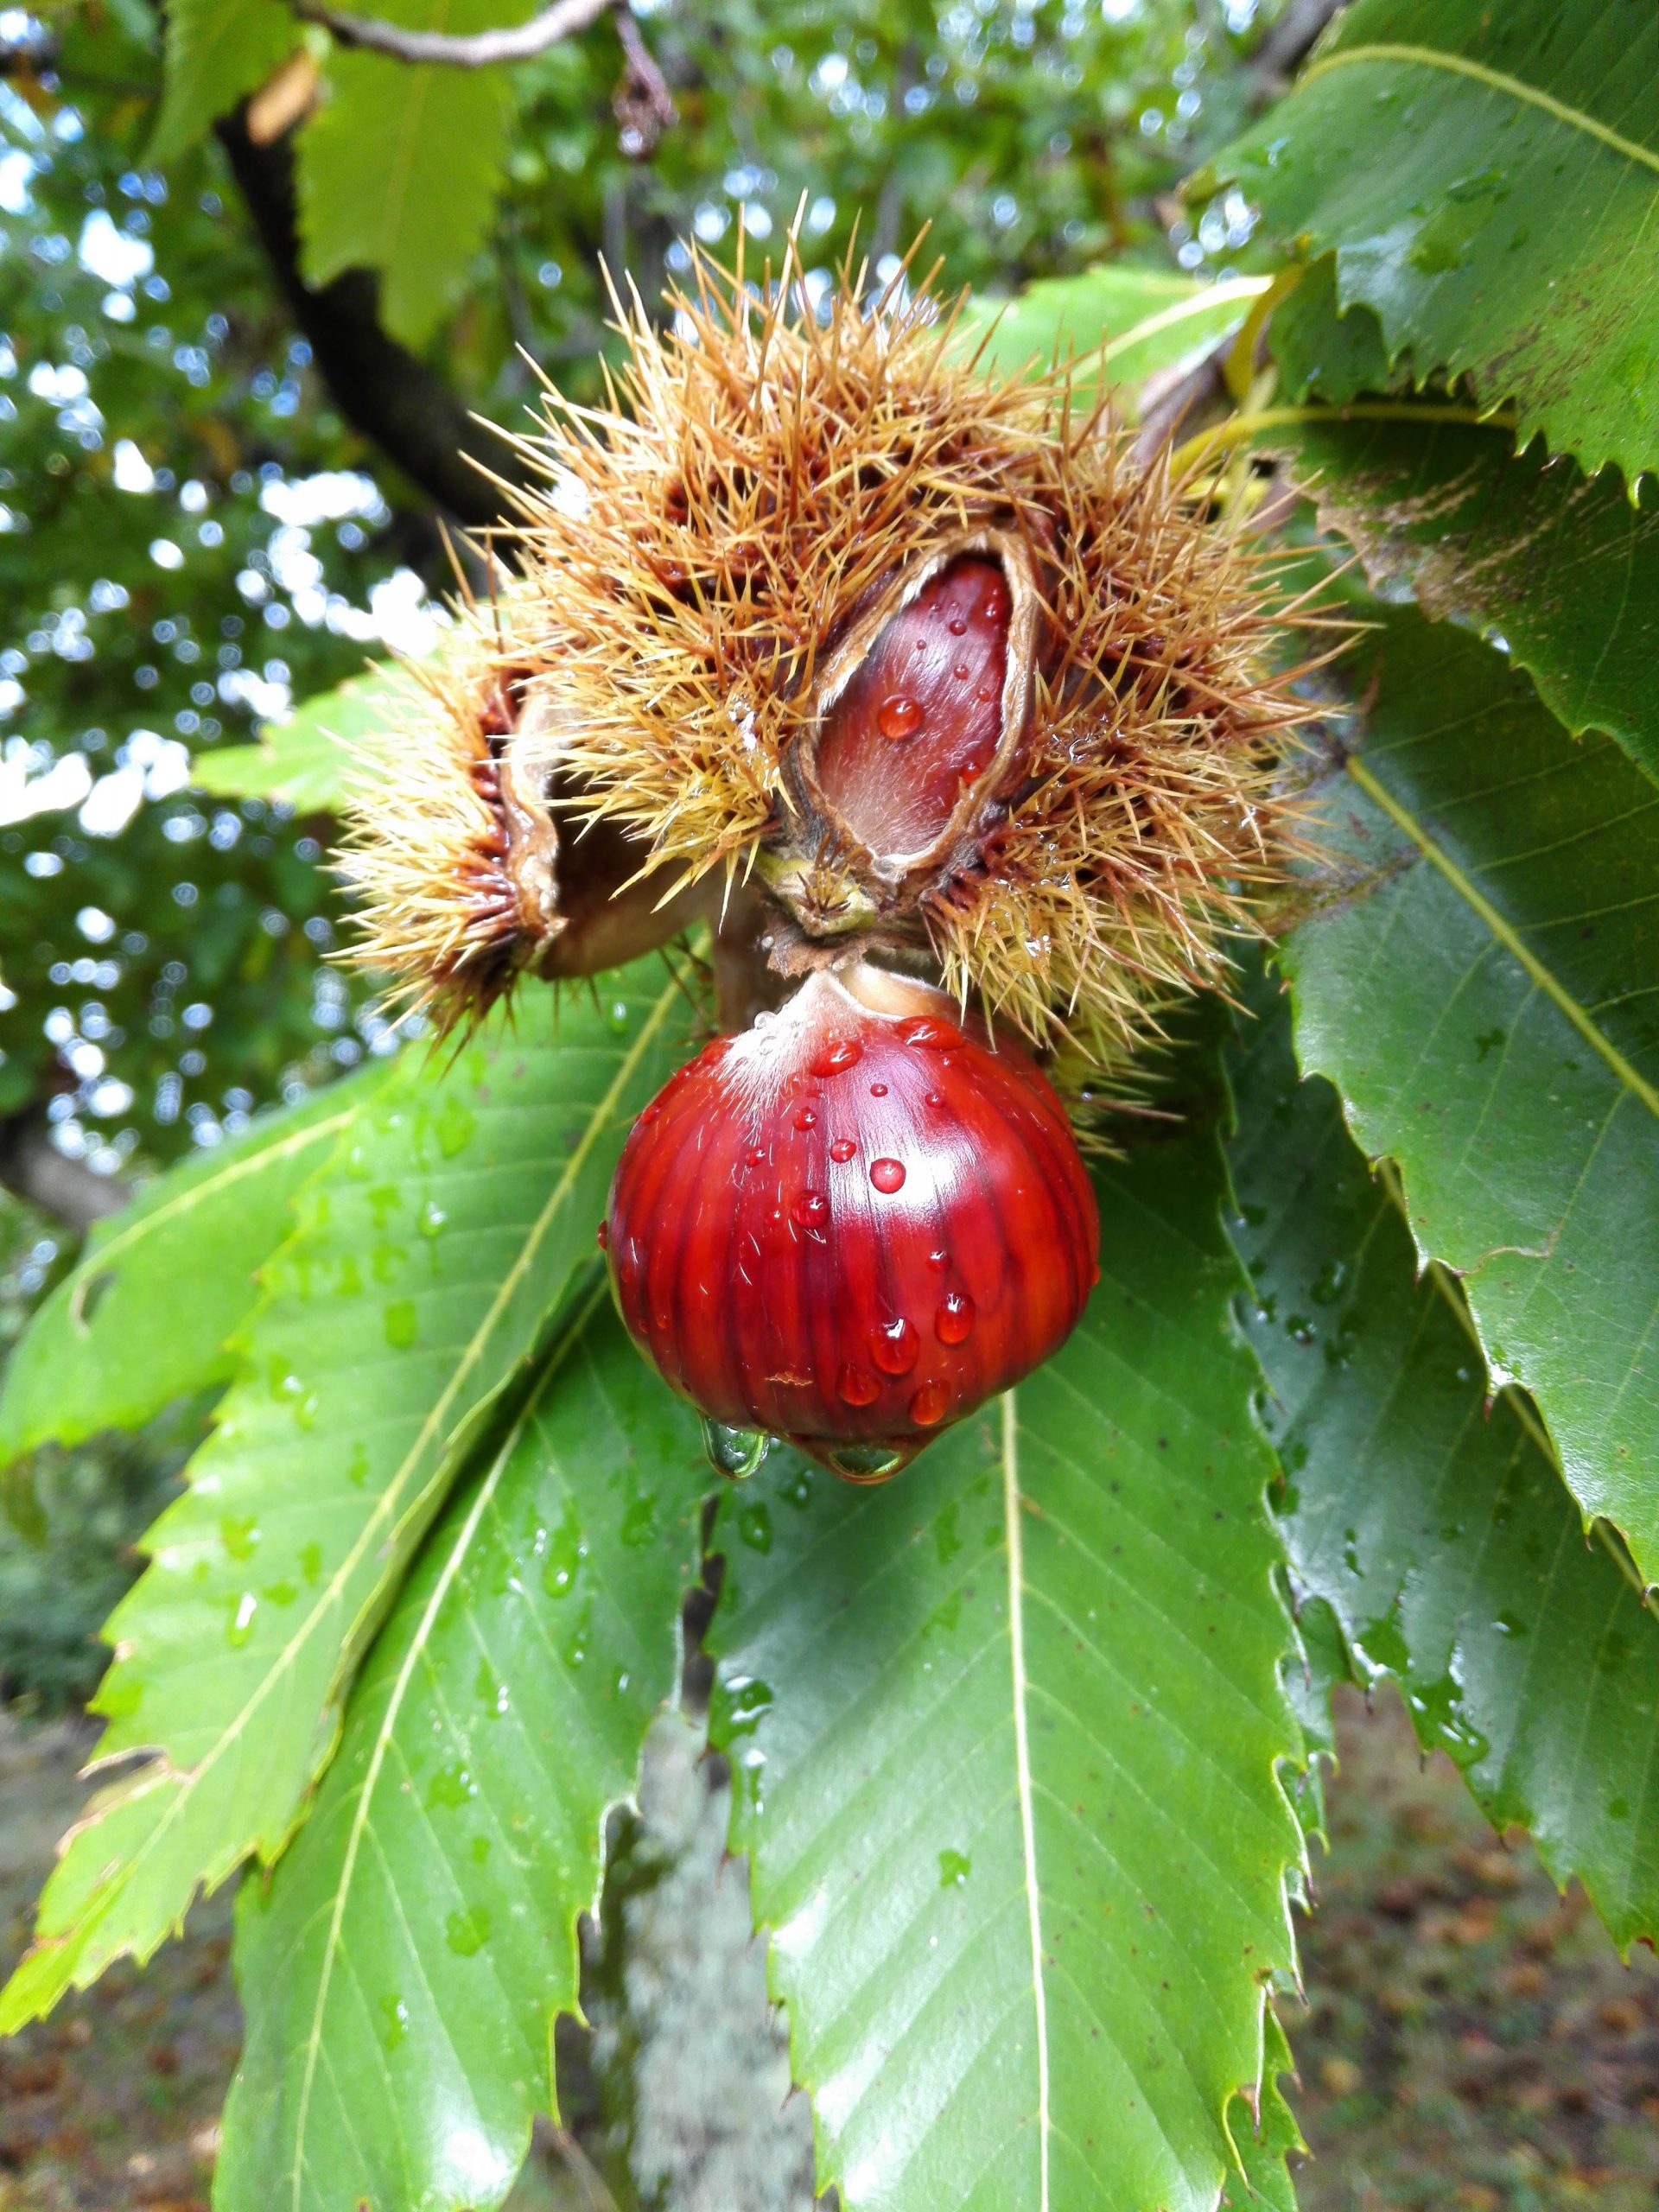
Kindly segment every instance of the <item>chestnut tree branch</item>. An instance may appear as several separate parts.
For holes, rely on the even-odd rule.
[[[322,286],[311,287],[302,276],[291,146],[286,138],[257,144],[249,133],[243,110],[218,122],[215,130],[294,321],[311,346],[315,365],[345,416],[429,498],[469,529],[486,529],[509,519],[510,499],[484,470],[512,482],[524,480],[524,467],[512,445],[475,420],[441,376],[386,332],[379,321],[377,280],[368,270],[351,270]]]
[[[613,109],[619,124],[620,150],[631,159],[640,159],[652,152],[664,129],[677,121],[677,111],[667,81],[644,41],[631,7],[619,3],[613,19],[625,62],[622,78],[613,97]]]
[[[457,35],[412,29],[335,8],[326,0],[289,0],[293,13],[302,21],[321,26],[342,46],[374,52],[407,63],[474,69],[528,60],[587,29],[607,14],[612,17],[624,58],[623,75],[613,99],[623,153],[639,159],[653,149],[663,130],[677,118],[666,79],[645,43],[627,0],[555,0],[521,25],[468,35]]]
[[[468,35],[456,35],[405,28],[388,22],[335,9],[322,0],[289,0],[293,13],[302,20],[324,27],[339,44],[379,53],[404,61],[472,69],[528,60],[590,26],[607,12],[627,13],[615,0],[556,0],[521,25]]]
[[[1262,39],[1250,60],[1251,106],[1261,107],[1282,93],[1320,35],[1348,0],[1294,0],[1284,14]]]

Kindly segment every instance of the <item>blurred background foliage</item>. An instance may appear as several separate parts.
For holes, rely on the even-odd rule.
[[[82,0],[0,15],[0,1352],[91,1221],[152,1166],[235,1134],[252,1115],[398,1041],[360,987],[327,961],[341,925],[323,818],[192,790],[193,764],[353,673],[372,653],[429,643],[452,579],[442,524],[488,524],[500,496],[456,448],[511,467],[507,449],[467,418],[524,424],[540,367],[575,398],[597,397],[612,341],[603,267],[626,273],[652,305],[688,263],[688,240],[764,255],[798,214],[812,286],[853,251],[884,284],[921,230],[949,284],[996,296],[1113,256],[1224,275],[1250,224],[1236,194],[1191,224],[1173,194],[1178,178],[1236,127],[1262,89],[1278,0],[711,0],[639,8],[630,22],[664,76],[677,113],[652,145],[633,121],[612,18],[513,68],[446,72],[344,49],[276,0]],[[54,1699],[89,1687],[90,1634],[125,1568],[98,1566],[151,1514],[178,1440],[112,1456],[83,1452],[10,1491],[10,1545],[30,1548],[26,1566],[0,1566],[0,1614],[38,1613],[31,1591],[60,1589],[38,1664],[0,1643],[0,1676]],[[523,21],[525,4],[438,10],[453,29]],[[397,0],[380,12],[404,25],[438,20],[426,0]]]

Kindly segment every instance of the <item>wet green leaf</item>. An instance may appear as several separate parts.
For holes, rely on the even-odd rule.
[[[1588,480],[1568,461],[1516,454],[1506,434],[1471,425],[1330,418],[1269,434],[1266,442],[1288,453],[1294,474],[1313,491],[1321,523],[1340,532],[1358,548],[1372,586],[1393,599],[1408,591],[1431,618],[1455,620],[1501,635],[1515,664],[1528,669],[1556,717],[1576,734],[1592,727],[1611,733],[1651,779],[1659,772],[1659,493],[1647,479],[1634,502],[1615,474]]]
[[[1268,280],[1249,276],[1207,285],[1170,270],[1119,263],[1096,266],[1076,276],[1039,280],[1026,287],[1014,301],[975,300],[963,314],[957,348],[1004,374],[1072,360],[1074,388],[1089,399],[1104,385],[1131,391],[1153,374],[1206,351],[1242,324]]]
[[[143,1960],[175,1926],[200,1886],[212,1887],[249,1853],[276,1854],[335,1743],[340,1703],[357,1662],[453,1478],[470,1424],[524,1359],[588,1259],[623,1128],[683,1052],[686,1000],[652,962],[556,1008],[544,992],[448,1059],[416,1058],[360,1117],[344,1151],[302,1194],[296,1232],[266,1268],[263,1299],[245,1332],[245,1361],[184,1494],[149,1533],[151,1565],[108,1624],[118,1654],[94,1703],[108,1721],[99,1755],[159,1754],[100,1798],[69,1840],[42,1899],[36,1942],[0,1999],[0,2033],[17,2025],[128,1951]]]
[[[1571,739],[1502,656],[1465,631],[1370,604],[1375,630],[1357,651],[1350,679],[1366,709],[1338,732],[1346,750],[1317,791],[1316,833],[1327,848],[1340,890],[1285,940],[1301,1066],[1332,1077],[1365,1154],[1398,1161],[1417,1249],[1460,1274],[1495,1385],[1517,1381],[1538,1401],[1580,1508],[1614,1521],[1649,1577],[1659,1572],[1659,1045],[1653,983],[1659,969],[1659,795],[1611,738]]]
[[[1620,1947],[1659,1930],[1659,1627],[1608,1548],[1586,1537],[1535,1417],[1513,1389],[1486,1408],[1484,1368],[1450,1284],[1433,1273],[1418,1279],[1406,1223],[1345,1130],[1337,1095],[1323,1077],[1298,1081],[1285,1001],[1258,974],[1231,1065],[1240,1124],[1230,1156],[1239,1210],[1231,1233],[1252,1281],[1244,1326],[1270,1386],[1268,1420],[1287,1472],[1280,1523],[1300,1589],[1334,1609],[1362,1680],[1386,1672],[1397,1678],[1424,1746],[1448,1751],[1495,1826],[1525,1825],[1558,1882],[1580,1878]]]
[[[255,1274],[287,1234],[297,1192],[323,1166],[388,1076],[390,1064],[381,1061],[287,1110],[264,1118],[242,1137],[160,1176],[122,1213],[94,1226],[80,1259],[38,1311],[7,1364],[0,1393],[0,1466],[48,1440],[73,1444],[109,1427],[138,1427],[179,1395],[228,1380],[238,1364],[229,1343],[256,1304]]]
[[[1335,251],[1338,302],[1376,310],[1392,359],[1405,359],[1419,382],[1434,372],[1468,377],[1484,406],[1516,404],[1522,446],[1541,431],[1551,450],[1573,452],[1592,474],[1612,460],[1630,477],[1659,461],[1659,414],[1632,400],[1659,383],[1659,300],[1651,280],[1651,238],[1659,201],[1659,15],[1633,0],[1359,0],[1344,11],[1295,87],[1215,165],[1263,211],[1257,246],[1307,260]]]
[[[632,1789],[647,1723],[677,1682],[679,1606],[697,1557],[697,1506],[709,1480],[694,1414],[649,1377],[607,1301],[585,1310],[499,1446],[459,1491],[424,1547],[352,1695],[341,1745],[308,1820],[269,1884],[247,1883],[238,1904],[236,1967],[248,2023],[245,2051],[227,2109],[214,2195],[220,2212],[269,2212],[276,2177],[291,2212],[329,2212],[359,2202],[485,2212],[506,2195],[538,2112],[556,2112],[550,2061],[553,2018],[578,2009],[577,1916],[597,1906],[606,1813]]]
[[[1266,2096],[1265,2149],[1239,2147],[1264,2069],[1264,1983],[1292,1955],[1284,1889],[1302,1847],[1279,1773],[1300,1744],[1278,1675],[1289,1631],[1274,1584],[1275,1549],[1262,1491],[1271,1465],[1249,1413],[1255,1377],[1228,1311],[1237,1279],[1217,1220],[1220,1168],[1212,1146],[1194,1139],[1153,1145],[1102,1175],[1103,1278],[1081,1329],[1051,1366],[936,1446],[887,1486],[859,1491],[781,1453],[721,1508],[726,1579],[712,1638],[720,1662],[714,1733],[734,1763],[734,1846],[751,1854],[756,1916],[770,1930],[772,1985],[788,2009],[795,2076],[813,2093],[821,2186],[836,2185],[848,2212],[1212,2205],[1242,2155],[1282,2177],[1283,2107]],[[744,1516],[760,1511],[767,1542],[746,1541]]]

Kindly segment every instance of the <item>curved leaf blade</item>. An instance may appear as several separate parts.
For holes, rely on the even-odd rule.
[[[1166,269],[1109,262],[1068,277],[1041,279],[1027,285],[1012,302],[976,298],[964,308],[954,347],[1002,375],[1071,361],[1073,387],[1087,402],[1104,385],[1130,391],[1151,376],[1207,350],[1242,324],[1270,280],[1249,276],[1207,284]]]
[[[193,1464],[190,1487],[149,1532],[150,1566],[107,1625],[118,1655],[93,1705],[109,1720],[98,1758],[156,1755],[94,1804],[69,1838],[42,1898],[35,1943],[0,1997],[0,2033],[19,2025],[125,1952],[143,1961],[177,1923],[200,1887],[212,1888],[248,1853],[276,1854],[334,1745],[344,1688],[454,1472],[461,1438],[529,1351],[587,1259],[623,1125],[675,1064],[682,991],[649,967],[601,982],[605,995],[556,1009],[547,993],[442,1067],[412,1069],[362,1116],[342,1158],[303,1194],[296,1232],[269,1266],[243,1373],[221,1407],[219,1430]]]
[[[1354,304],[1344,314],[1337,308],[1335,257],[1327,255],[1300,272],[1297,282],[1274,306],[1267,326],[1268,344],[1285,394],[1299,401],[1315,394],[1338,405],[1367,394],[1386,393],[1409,378],[1409,358],[1392,364],[1380,323],[1369,308]]]
[[[1264,978],[1248,995],[1258,1019],[1243,1022],[1230,1066],[1240,1125],[1229,1153],[1239,1209],[1233,1239],[1253,1281],[1243,1323],[1272,1391],[1268,1422],[1288,1474],[1279,1523],[1299,1585],[1334,1611],[1362,1678],[1388,1672],[1398,1680],[1424,1746],[1448,1751],[1495,1826],[1525,1825],[1559,1883],[1578,1877],[1621,1948],[1659,1930],[1659,1627],[1609,1550],[1586,1538],[1537,1424],[1511,1390],[1486,1409],[1480,1362],[1444,1279],[1416,1278],[1411,1239],[1398,1210],[1347,1135],[1335,1092],[1322,1077],[1298,1082],[1285,1006]]]
[[[1214,2205],[1238,2160],[1264,2071],[1264,1985],[1292,1956],[1284,1889],[1301,1843],[1276,1770],[1300,1747],[1277,1672],[1288,1640],[1262,1491],[1271,1465],[1249,1417],[1254,1371],[1230,1327],[1234,1274],[1216,1219],[1220,1170],[1209,1145],[1157,1146],[1103,1177],[1103,1279],[1079,1332],[1050,1367],[935,1446],[886,1489],[852,1491],[788,1455],[721,1505],[727,1574],[711,1639],[720,1662],[714,1732],[734,1763],[734,1847],[750,1853],[757,1919],[772,1930],[772,1984],[789,2012],[795,2076],[813,2093],[821,2178],[852,2212]],[[1277,2093],[1264,2103],[1281,2183]]]
[[[1355,544],[1373,588],[1391,599],[1408,590],[1426,614],[1498,632],[1557,718],[1575,735],[1592,728],[1611,733],[1649,777],[1659,781],[1659,704],[1652,674],[1659,658],[1659,493],[1648,478],[1633,498],[1613,474],[1588,480],[1568,462],[1516,454],[1506,434],[1474,426],[1317,418],[1262,441],[1286,452],[1297,480],[1314,497],[1320,523]]]
[[[557,2113],[550,2061],[555,2015],[578,2012],[577,1916],[597,1907],[606,1815],[632,1791],[647,1725],[677,1684],[680,1603],[696,1567],[698,1505],[709,1478],[696,1416],[651,1379],[613,1313],[587,1308],[496,1451],[453,1500],[400,1594],[349,1704],[342,1743],[308,1820],[267,1884],[248,1882],[238,1902],[236,1964],[248,2023],[245,2050],[226,2111],[214,2199],[221,2212],[327,2212],[357,2202],[485,2212],[507,2194],[538,2112]]]
[[[1285,254],[1309,259],[1335,251],[1339,307],[1365,304],[1381,318],[1391,359],[1408,354],[1419,381],[1435,371],[1468,376],[1484,406],[1516,402],[1522,447],[1541,432],[1552,451],[1573,452],[1591,474],[1611,460],[1631,479],[1659,461],[1659,429],[1651,409],[1630,404],[1659,379],[1659,309],[1650,276],[1650,239],[1659,202],[1659,17],[1617,0],[1359,0],[1344,10],[1300,81],[1216,166],[1262,207],[1263,236]]]
[[[82,1257],[38,1311],[7,1364],[0,1395],[0,1467],[49,1440],[72,1445],[106,1427],[137,1427],[178,1395],[230,1379],[238,1363],[229,1344],[257,1302],[256,1273],[287,1235],[296,1193],[323,1166],[386,1078],[390,1064],[377,1062],[287,1110],[260,1120],[238,1140],[157,1177],[122,1213],[92,1227]]]
[[[1571,739],[1499,655],[1456,627],[1433,627],[1414,611],[1371,608],[1380,629],[1365,726],[1324,786],[1317,833],[1353,874],[1353,895],[1316,913],[1285,940],[1300,1066],[1333,1080],[1365,1154],[1398,1160],[1420,1256],[1442,1260],[1461,1277],[1495,1386],[1517,1382],[1532,1392],[1554,1439],[1567,1483],[1586,1516],[1605,1516],[1623,1531],[1645,1576],[1659,1566],[1659,1036],[1651,1014],[1659,961],[1659,795],[1610,738]]]

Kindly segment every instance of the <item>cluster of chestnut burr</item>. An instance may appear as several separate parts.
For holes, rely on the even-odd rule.
[[[721,1463],[738,1470],[782,1436],[850,1479],[877,1480],[1056,1351],[1078,1321],[1097,1272],[1100,1223],[1072,1126],[1085,1088],[1109,1096],[1176,996],[1224,980],[1233,941],[1284,868],[1286,735],[1306,714],[1271,652],[1282,615],[1257,554],[1058,374],[989,377],[925,287],[874,301],[850,271],[838,294],[809,297],[792,248],[777,281],[696,265],[665,327],[635,308],[623,326],[629,357],[604,410],[549,405],[525,451],[547,484],[491,559],[488,602],[462,608],[449,650],[366,762],[343,865],[361,898],[360,959],[446,1027],[477,1019],[509,990],[588,974],[705,926],[727,976],[720,1035],[642,1112],[623,1147],[602,1236],[620,1313],[648,1360],[705,1414]]]

